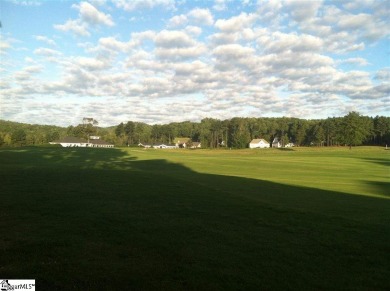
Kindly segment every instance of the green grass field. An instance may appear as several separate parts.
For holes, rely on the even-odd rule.
[[[37,290],[333,290],[390,290],[390,152],[378,147],[338,148],[295,148],[291,150],[266,149],[262,150],[181,150],[105,149],[37,147],[36,148],[0,149],[0,194],[1,200],[0,223],[0,277],[11,279],[36,279]]]

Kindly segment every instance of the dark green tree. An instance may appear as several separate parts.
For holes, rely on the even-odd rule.
[[[19,129],[15,131],[14,131],[11,136],[12,144],[16,146],[22,146],[26,145],[26,133],[23,129]]]
[[[340,125],[341,135],[342,141],[351,148],[354,146],[362,144],[367,137],[370,133],[370,125],[365,118],[364,118],[357,112],[350,112],[348,115],[344,116]]]

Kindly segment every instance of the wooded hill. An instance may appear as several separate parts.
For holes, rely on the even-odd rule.
[[[334,117],[318,120],[310,120],[284,117],[280,118],[245,118],[237,117],[225,120],[221,120],[210,118],[203,119],[199,122],[184,121],[160,125],[159,124],[151,125],[145,123],[130,121],[111,127],[103,128],[90,125],[83,125],[64,127],[45,125],[33,125],[0,120],[0,146],[26,146],[46,144],[51,141],[67,136],[85,137],[89,135],[99,135],[105,140],[119,146],[136,146],[139,142],[146,143],[172,143],[175,137],[190,137],[192,141],[200,141],[203,148],[217,148],[221,147],[238,148],[246,148],[251,140],[255,138],[263,138],[270,142],[277,136],[282,145],[292,142],[297,146],[305,146],[370,145],[390,145],[390,117],[378,116],[374,117],[364,116],[356,112],[351,112],[343,117]]]

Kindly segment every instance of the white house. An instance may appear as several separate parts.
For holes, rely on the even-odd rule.
[[[63,147],[91,147],[106,148],[110,148],[114,147],[114,145],[103,140],[96,136],[91,136],[88,141],[84,139],[75,137],[71,137],[69,136],[57,141],[50,142],[50,144],[59,144]]]
[[[272,143],[272,147],[274,148],[278,148],[282,147],[280,142],[279,141],[277,137],[275,137]]]
[[[265,141],[267,140],[261,139],[254,139],[250,142],[249,147],[250,148],[269,148],[270,146],[269,142]]]
[[[170,145],[160,144],[156,144],[158,145],[153,145],[153,148],[158,149],[174,149],[179,148],[175,145]]]
[[[187,142],[188,144],[191,139],[187,137],[176,137],[173,142],[176,146],[176,147],[181,148],[186,148],[187,146]]]
[[[191,148],[194,148],[192,149],[197,148],[201,148],[201,143],[199,142],[193,142]]]

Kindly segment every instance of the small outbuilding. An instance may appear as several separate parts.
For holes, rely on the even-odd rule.
[[[280,148],[282,147],[280,141],[279,143],[278,137],[275,137],[272,143],[272,147],[275,148]]]
[[[270,147],[270,143],[268,142],[264,139],[254,139],[250,142],[249,147],[250,148],[268,148]]]

